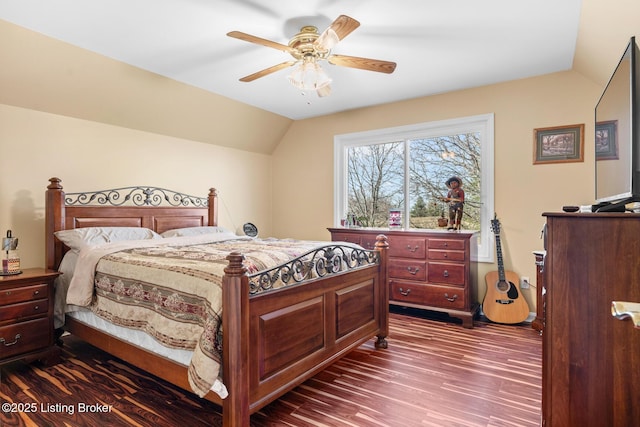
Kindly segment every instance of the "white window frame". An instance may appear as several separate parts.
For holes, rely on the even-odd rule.
[[[494,263],[494,243],[490,226],[490,222],[493,217],[494,207],[494,113],[423,123],[411,125],[344,134],[334,136],[334,226],[338,227],[346,211],[347,190],[347,154],[350,147],[382,143],[466,133],[480,133],[481,137],[481,232],[478,241],[478,250],[474,252],[473,261]],[[405,206],[405,212],[409,212],[411,207]],[[406,197],[406,205],[410,203],[410,198]]]

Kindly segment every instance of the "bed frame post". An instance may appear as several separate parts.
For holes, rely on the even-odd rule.
[[[49,179],[50,183],[47,187],[45,199],[45,210],[46,214],[45,221],[45,264],[46,268],[57,270],[58,266],[55,260],[61,260],[62,256],[62,243],[52,237],[54,232],[64,228],[65,216],[65,208],[63,187],[61,185],[61,179],[53,177]]]
[[[218,226],[218,211],[217,196],[217,192],[215,188],[210,188],[208,196],[208,205],[209,209],[208,214],[208,226]]]
[[[380,287],[379,310],[380,320],[380,331],[374,346],[378,349],[382,348],[386,349],[388,345],[386,338],[388,336],[389,328],[389,286],[387,270],[388,250],[389,245],[387,237],[384,235],[378,235],[376,238],[375,250],[379,251],[380,259],[379,272]]]
[[[224,331],[223,336],[223,381],[230,395],[223,400],[223,426],[228,427],[248,427],[250,422],[249,397],[250,390],[249,371],[249,331],[249,285],[247,271],[243,264],[244,256],[234,251],[226,258],[229,262],[222,280],[223,304],[222,322]]]

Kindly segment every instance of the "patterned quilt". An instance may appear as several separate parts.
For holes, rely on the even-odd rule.
[[[123,249],[121,243],[112,249],[100,249],[95,256],[95,280],[90,289],[86,289],[86,284],[75,283],[78,266],[70,287],[66,302],[78,305],[88,305],[99,316],[117,325],[144,331],[167,347],[194,351],[188,370],[190,385],[195,393],[203,397],[211,388],[224,398],[227,392],[220,379],[222,339],[221,322],[221,280],[228,262],[225,258],[231,252],[236,251],[245,255],[245,265],[250,273],[267,269],[283,263],[321,245],[321,242],[266,239],[236,239],[194,244],[174,244],[175,239],[169,244],[149,244]],[[93,294],[92,298],[79,297],[83,292]],[[80,258],[91,258],[89,254],[81,253]]]

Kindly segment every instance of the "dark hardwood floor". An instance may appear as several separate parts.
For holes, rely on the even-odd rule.
[[[473,329],[465,329],[457,324],[419,317],[416,312],[395,311],[391,313],[389,349],[375,351],[372,340],[251,417],[251,426],[438,426],[539,426],[541,417],[541,337],[527,325],[501,325],[479,321]],[[51,367],[15,363],[3,366],[0,372],[0,426],[119,426],[188,427],[221,425],[220,408],[142,372],[72,337],[66,337],[62,363]]]

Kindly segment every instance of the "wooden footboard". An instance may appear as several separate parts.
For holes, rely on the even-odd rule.
[[[229,397],[223,401],[224,426],[249,426],[249,415],[322,370],[350,351],[377,335],[376,348],[387,348],[386,337],[388,333],[388,288],[386,284],[387,242],[385,236],[379,236],[375,249],[380,253],[377,265],[319,279],[306,284],[263,293],[249,297],[248,278],[242,264],[242,255],[235,253],[228,256],[229,264],[223,282],[224,310],[223,315],[224,335],[224,382],[229,391]],[[229,327],[241,332],[237,334],[228,334]],[[241,310],[229,310],[228,307],[241,307]]]
[[[248,275],[244,267],[242,254],[230,253],[223,281],[223,379],[230,396],[224,399],[210,391],[205,398],[223,406],[223,424],[227,427],[248,427],[250,415],[325,368],[348,352],[375,336],[377,348],[387,348],[388,320],[387,241],[385,236],[378,236],[374,263],[308,280],[303,283],[251,295]],[[51,269],[58,266],[65,249],[54,237],[54,231],[87,226],[144,226],[160,232],[172,227],[217,224],[216,192],[210,189],[208,201],[191,209],[182,205],[173,207],[143,206],[130,207],[78,206],[68,206],[58,178],[51,178],[46,197],[46,262]],[[180,387],[190,391],[186,367],[69,318],[66,327],[72,333],[91,344]]]

